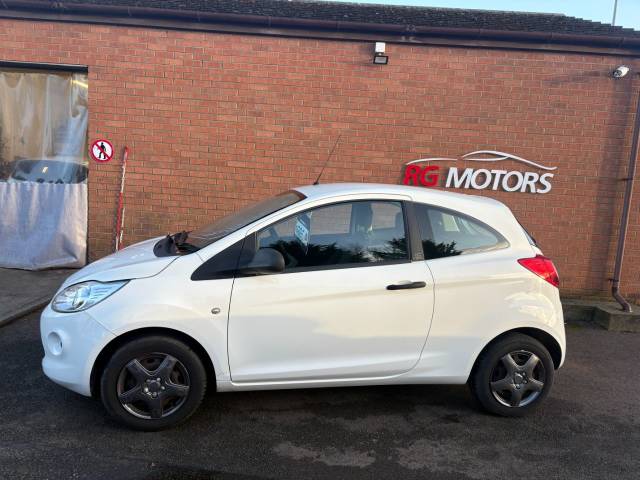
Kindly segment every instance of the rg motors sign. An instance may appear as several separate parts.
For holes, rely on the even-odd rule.
[[[452,188],[503,190],[509,192],[527,192],[539,194],[547,193],[552,189],[551,181],[554,175],[551,171],[555,171],[557,167],[545,166],[514,155],[497,151],[481,150],[468,153],[459,158],[437,157],[419,159],[408,162],[405,166],[403,182],[406,185],[419,185],[427,187],[441,186]],[[455,162],[459,160],[469,162],[478,162],[482,164],[482,168],[460,168],[453,166],[449,166],[447,171],[440,163],[445,162]],[[503,161],[514,161],[529,166],[527,171],[499,169],[499,163]]]

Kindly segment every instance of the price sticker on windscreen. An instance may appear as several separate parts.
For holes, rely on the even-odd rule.
[[[295,229],[294,233],[296,238],[303,246],[306,252],[309,243],[310,235],[310,219],[306,214],[298,217],[296,222]]]

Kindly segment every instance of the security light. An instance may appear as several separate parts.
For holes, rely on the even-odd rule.
[[[630,70],[630,67],[623,65],[619,65],[612,73],[613,78],[621,78],[627,75]]]
[[[385,42],[376,42],[375,45],[373,61],[374,64],[386,65],[388,62],[388,57],[385,53],[385,49],[386,45]]]

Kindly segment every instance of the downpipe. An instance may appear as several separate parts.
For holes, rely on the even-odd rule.
[[[629,220],[629,214],[631,203],[635,177],[637,155],[640,130],[640,92],[639,92],[634,124],[632,143],[626,181],[626,185],[621,220],[619,230],[618,240],[613,278],[611,291],[614,298],[621,306],[624,312],[633,312],[630,303],[624,298],[620,292],[620,280],[623,262],[624,252]]]

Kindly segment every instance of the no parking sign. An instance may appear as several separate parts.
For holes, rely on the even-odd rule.
[[[96,161],[102,163],[107,162],[111,160],[113,156],[113,148],[112,144],[108,140],[100,139],[93,142],[90,148],[90,153],[92,158]]]

